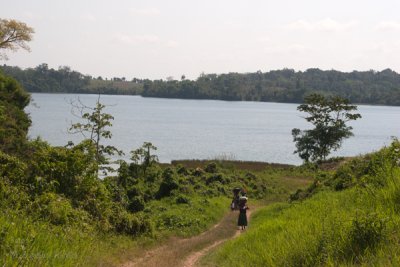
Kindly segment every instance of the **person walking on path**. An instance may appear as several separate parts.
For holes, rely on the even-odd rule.
[[[238,225],[239,229],[244,230],[245,230],[248,224],[247,217],[247,211],[249,208],[247,205],[247,197],[245,197],[240,203],[239,210]]]

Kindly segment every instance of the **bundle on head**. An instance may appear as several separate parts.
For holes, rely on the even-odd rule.
[[[247,202],[247,197],[243,196],[239,198],[239,204],[240,206],[244,206]]]

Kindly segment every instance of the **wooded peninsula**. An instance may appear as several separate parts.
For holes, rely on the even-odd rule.
[[[349,99],[351,103],[382,105],[400,105],[400,75],[391,69],[379,70],[343,72],[333,70],[326,71],[314,68],[303,71],[296,71],[292,69],[277,70],[266,72],[215,74],[202,74],[195,80],[188,80],[183,74],[178,81],[170,77],[165,80],[154,80],[133,78],[129,80],[124,77],[105,78],[85,75],[66,66],[62,66],[57,69],[50,68],[45,63],[33,68],[22,69],[18,67],[4,65],[0,67],[4,73],[13,77],[29,92],[58,93],[84,93],[128,95],[140,95],[144,97],[176,98],[187,99],[206,99],[236,101],[255,101],[293,103],[302,103],[304,98],[314,92],[326,96],[336,95]]]

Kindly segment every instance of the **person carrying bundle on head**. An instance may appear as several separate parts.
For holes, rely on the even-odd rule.
[[[245,230],[248,224],[247,217],[247,211],[249,208],[247,205],[247,201],[248,199],[246,194],[243,190],[242,194],[239,199],[239,213],[238,222],[238,226],[241,230]]]
[[[242,189],[237,187],[232,190],[233,192],[233,198],[231,204],[231,210],[234,211],[232,210],[236,210],[240,207],[239,206],[240,193]]]

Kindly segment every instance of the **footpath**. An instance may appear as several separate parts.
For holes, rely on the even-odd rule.
[[[235,238],[246,231],[238,230],[236,224],[237,224],[238,212],[237,211],[227,213],[220,222],[207,231],[199,235],[189,238],[171,238],[165,243],[163,245],[146,252],[142,255],[132,261],[124,263],[121,267],[132,267],[136,266],[145,267],[173,267],[191,267],[195,266],[200,258],[224,242],[231,239]],[[250,209],[247,213],[249,219],[250,219],[251,211]]]

